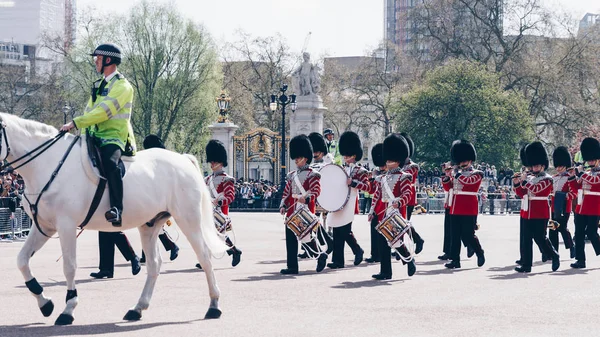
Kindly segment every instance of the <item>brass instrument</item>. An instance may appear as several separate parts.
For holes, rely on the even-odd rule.
[[[548,228],[552,230],[556,230],[560,227],[560,223],[554,220],[549,220],[547,227]]]
[[[413,214],[418,214],[425,213],[428,211],[421,205],[419,204],[415,206],[413,210]]]

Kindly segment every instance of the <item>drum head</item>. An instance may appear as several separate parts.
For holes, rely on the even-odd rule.
[[[334,164],[326,164],[319,171],[321,175],[320,184],[321,182],[321,193],[317,199],[318,205],[329,212],[335,212],[341,210],[346,204],[350,195],[350,188],[347,184],[348,175],[342,167]]]

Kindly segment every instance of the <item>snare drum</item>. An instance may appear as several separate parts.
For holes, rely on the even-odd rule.
[[[401,216],[399,212],[396,211],[391,213],[382,220],[381,223],[376,226],[376,230],[382,235],[384,236],[390,247],[395,248],[402,246],[403,242],[402,237],[410,229],[411,225],[408,221]]]
[[[301,240],[308,235],[313,231],[316,230],[317,226],[319,223],[318,218],[306,207],[298,207],[287,220],[286,225],[296,236],[300,240]]]
[[[214,218],[214,223],[216,227],[217,230],[222,234],[227,231],[231,231],[231,219],[220,210],[220,209],[217,208],[213,210]]]

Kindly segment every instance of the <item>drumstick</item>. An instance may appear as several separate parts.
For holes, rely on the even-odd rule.
[[[81,234],[84,230],[83,228],[77,235],[76,238],[77,239]],[[58,262],[59,262],[60,258],[61,259],[63,255],[61,253],[61,256],[55,261]]]

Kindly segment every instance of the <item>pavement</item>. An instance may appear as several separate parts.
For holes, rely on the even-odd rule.
[[[202,320],[209,304],[208,291],[203,272],[193,268],[196,262],[188,241],[173,228],[168,230],[181,248],[178,259],[171,262],[162,246],[163,265],[150,306],[140,321],[131,323],[121,320],[127,310],[135,305],[145,282],[145,270],[133,277],[129,264],[117,252],[115,278],[110,280],[92,280],[88,274],[97,270],[98,249],[96,232],[83,232],[78,241],[78,271],[76,276],[79,304],[74,314],[74,326],[54,327],[53,322],[63,309],[66,291],[61,262],[55,262],[61,254],[58,240],[52,238],[31,260],[32,271],[44,289],[46,296],[53,297],[56,308],[51,317],[44,318],[39,311],[35,300],[29,293],[16,266],[16,257],[23,243],[0,243],[0,336],[220,336],[449,336],[593,336],[599,320],[600,293],[596,288],[600,275],[600,259],[594,257],[592,246],[586,246],[588,269],[572,270],[567,250],[561,245],[561,268],[551,273],[551,263],[541,263],[538,249],[534,248],[534,265],[531,274],[519,274],[513,271],[518,254],[518,216],[479,216],[481,228],[477,233],[485,250],[486,264],[478,269],[475,257],[468,259],[463,248],[462,270],[446,270],[436,257],[441,254],[443,215],[416,215],[413,224],[425,240],[424,250],[417,258],[417,273],[412,277],[407,276],[405,267],[400,262],[393,262],[393,280],[377,281],[370,278],[379,270],[379,265],[363,263],[357,267],[352,266],[352,253],[346,248],[346,269],[326,270],[319,274],[315,272],[316,260],[300,261],[300,275],[284,276],[278,273],[285,265],[284,229],[281,216],[273,213],[232,213],[237,245],[243,250],[242,261],[236,268],[231,268],[231,258],[227,256],[215,261],[216,275],[221,292],[222,317],[217,320]],[[370,246],[367,216],[356,216],[353,229],[368,258]],[[141,246],[137,230],[125,232],[139,255]]]

